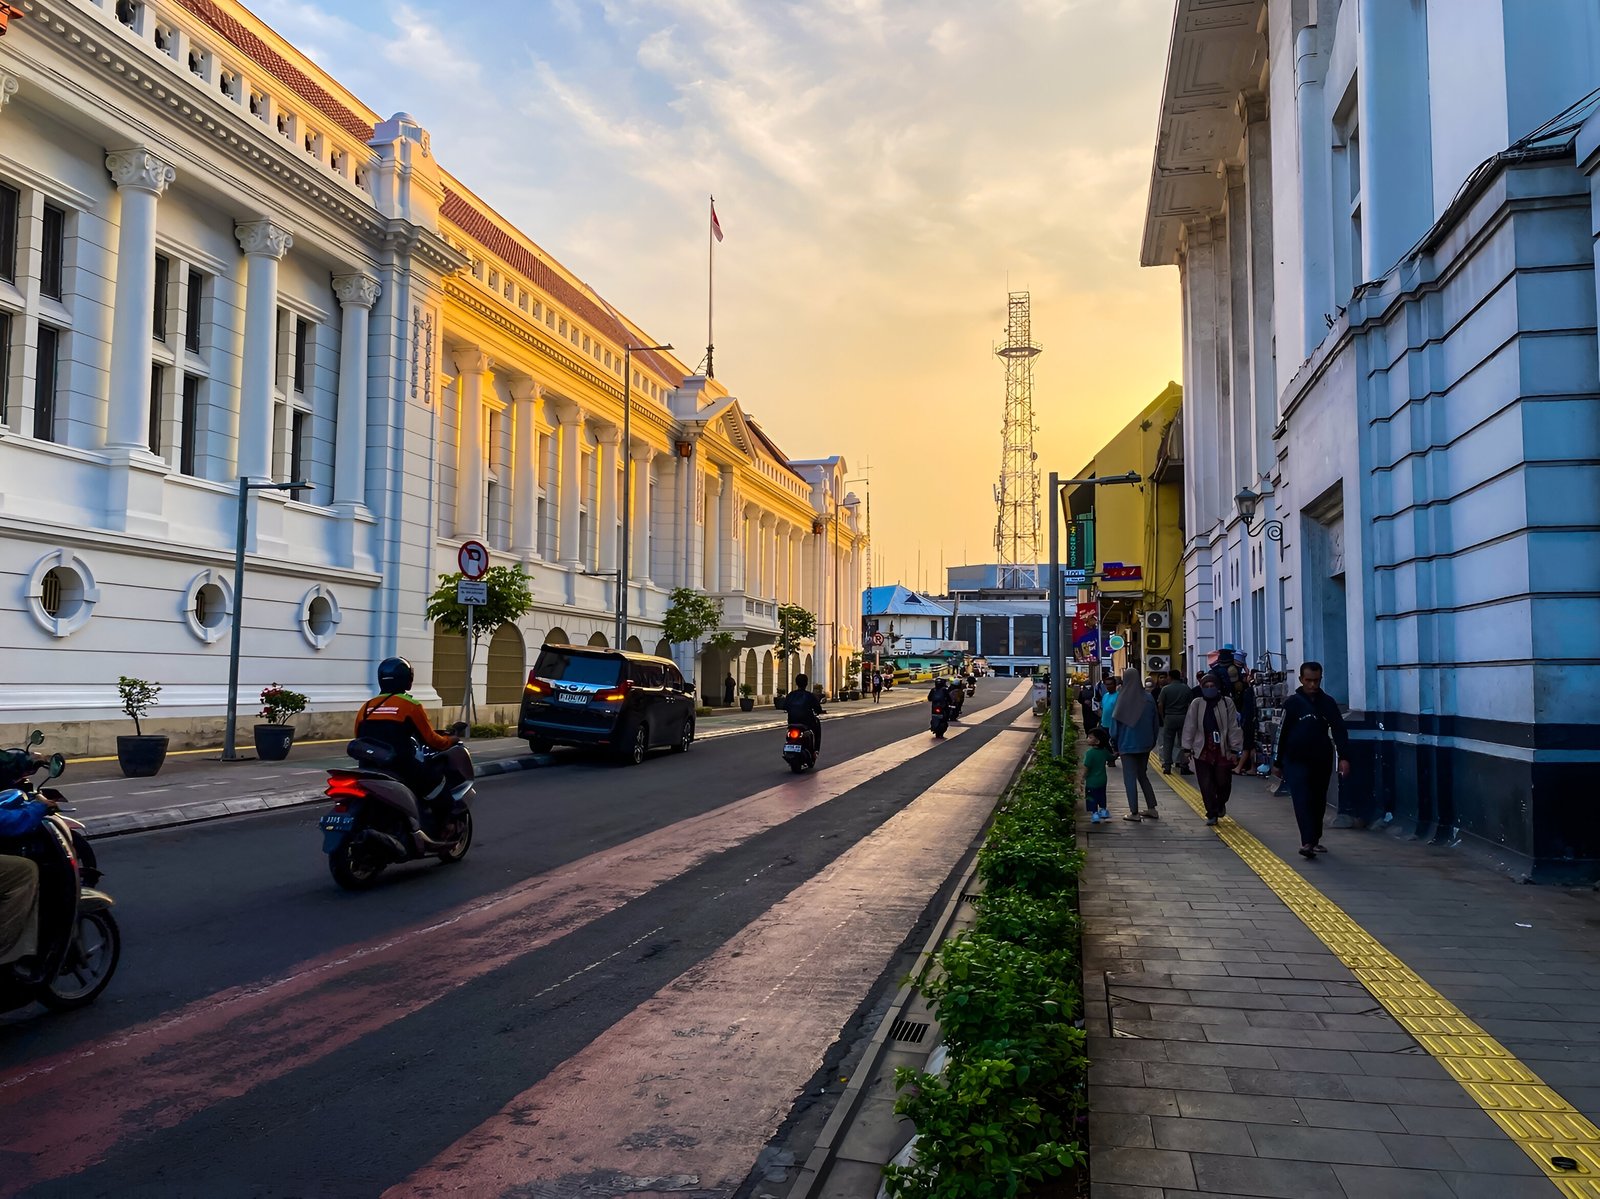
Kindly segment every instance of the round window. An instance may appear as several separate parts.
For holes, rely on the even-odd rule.
[[[220,586],[214,583],[207,583],[196,590],[194,605],[194,616],[197,623],[205,629],[217,629],[223,625],[227,617],[226,606],[226,598]]]
[[[307,610],[306,623],[314,637],[321,638],[329,636],[333,631],[336,623],[332,603],[326,596],[318,595],[311,600]]]
[[[72,567],[59,566],[48,570],[41,581],[40,605],[49,618],[60,620],[70,620],[82,610],[85,601],[83,578]]]

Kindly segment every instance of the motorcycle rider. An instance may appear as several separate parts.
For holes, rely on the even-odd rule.
[[[380,663],[378,670],[379,694],[365,703],[356,716],[354,736],[359,739],[370,739],[384,743],[395,751],[394,770],[420,799],[427,799],[448,772],[451,776],[441,794],[446,797],[459,781],[442,756],[428,757],[420,752],[419,745],[440,754],[456,745],[459,739],[434,731],[425,710],[408,694],[415,676],[408,659],[392,656]]]
[[[39,904],[39,874],[37,865],[29,859],[0,853],[0,965],[36,953]],[[32,832],[42,823],[51,806],[40,800],[23,801],[19,791],[11,800],[0,804],[0,838],[22,837]]]
[[[811,729],[813,736],[813,752],[820,757],[821,739],[821,727],[820,716],[824,711],[820,699],[810,690],[808,675],[800,674],[794,679],[794,689],[783,699],[782,706],[787,713],[790,725]]]
[[[954,721],[959,719],[966,695],[964,686],[959,678],[952,678],[947,687],[947,695],[950,719]]]

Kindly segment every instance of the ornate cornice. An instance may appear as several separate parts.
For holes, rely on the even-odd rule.
[[[236,237],[242,251],[247,255],[258,255],[281,259],[293,243],[293,236],[283,227],[268,219],[251,222],[243,222],[236,225]]]
[[[107,152],[105,163],[119,190],[128,189],[148,192],[159,197],[176,178],[176,169],[145,147],[130,147]]]
[[[332,276],[332,283],[335,294],[342,306],[370,308],[375,304],[381,292],[381,288],[377,279],[363,272],[357,272]]]

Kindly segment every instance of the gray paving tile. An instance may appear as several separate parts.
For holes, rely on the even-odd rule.
[[[1543,1172],[1523,1149],[1508,1138],[1475,1138],[1451,1137],[1448,1142],[1465,1164],[1466,1169],[1474,1172],[1507,1175],[1529,1174],[1543,1177]]]
[[[1164,1149],[1244,1156],[1254,1156],[1255,1150],[1245,1125],[1232,1121],[1154,1117],[1150,1121],[1157,1146]]]
[[[1334,1074],[1282,1069],[1257,1069],[1229,1068],[1226,1073],[1233,1092],[1244,1094],[1273,1095],[1295,1098],[1316,1098],[1332,1100],[1347,1100],[1351,1098],[1340,1076]]]
[[[1138,1186],[1194,1188],[1197,1184],[1188,1153],[1155,1149],[1112,1146],[1100,1149],[1094,1155],[1091,1167],[1093,1177],[1097,1182]]]
[[[1152,1148],[1156,1146],[1151,1127],[1153,1117],[1144,1114],[1094,1111],[1088,1115],[1088,1127],[1091,1145],[1097,1148],[1104,1146],[1119,1146]]]
[[[1271,1199],[1349,1199],[1332,1167],[1327,1164],[1194,1153],[1190,1158],[1199,1186],[1204,1192],[1267,1197]]]
[[[1440,1171],[1465,1169],[1466,1164],[1452,1146],[1450,1139],[1445,1137],[1387,1133],[1378,1133],[1380,1138],[1398,1166],[1408,1168]]]
[[[1442,1176],[1455,1199],[1555,1199],[1560,1193],[1548,1179],[1519,1176],[1494,1175],[1443,1171]]]
[[[1090,1110],[1097,1112],[1125,1113],[1155,1115],[1178,1115],[1180,1110],[1172,1092],[1136,1087],[1090,1087],[1089,1097]]]
[[[1199,1091],[1175,1091],[1175,1097],[1180,1114],[1186,1118],[1239,1121],[1245,1123],[1267,1123],[1294,1124],[1304,1119],[1294,1100],[1282,1097],[1243,1095],[1221,1092]]]
[[[1394,1165],[1393,1159],[1380,1139],[1366,1131],[1332,1128],[1258,1124],[1249,1124],[1248,1129],[1258,1156],[1303,1161],[1383,1166]]]
[[[1362,1074],[1361,1070],[1352,1054],[1345,1050],[1332,1050],[1287,1046],[1271,1048],[1270,1055],[1280,1068],[1313,1072],[1344,1074]]]
[[[1090,1199],[1163,1199],[1167,1192],[1157,1187],[1131,1186],[1116,1184],[1093,1182],[1090,1188]],[[875,1194],[875,1190],[862,1190],[859,1195]]]
[[[1480,1109],[1395,1105],[1391,1108],[1408,1132],[1423,1135],[1491,1138],[1500,1130]]]
[[[1163,1042],[1136,1038],[1105,1036],[1089,1036],[1086,1047],[1090,1062],[1106,1060],[1166,1060],[1165,1046]]]
[[[1376,1076],[1425,1078],[1446,1077],[1443,1067],[1426,1053],[1378,1053],[1362,1051],[1351,1054],[1361,1072]]]
[[[1454,1199],[1453,1193],[1443,1176],[1433,1171],[1425,1170],[1342,1164],[1333,1167],[1335,1174],[1349,1195],[1367,1199]]]
[[[1185,1063],[1150,1063],[1142,1063],[1145,1086],[1176,1090],[1219,1091],[1227,1092],[1233,1089],[1227,1073],[1222,1066]]]
[[[1350,1102],[1307,1097],[1298,1099],[1298,1104],[1308,1125],[1327,1128],[1375,1132],[1404,1133],[1406,1128],[1391,1108],[1380,1103]]]

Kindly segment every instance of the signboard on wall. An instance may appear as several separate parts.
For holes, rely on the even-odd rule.
[[[1086,576],[1092,571],[1095,558],[1094,535],[1094,521],[1092,513],[1074,517],[1068,529],[1066,567],[1069,572],[1081,572]]]

